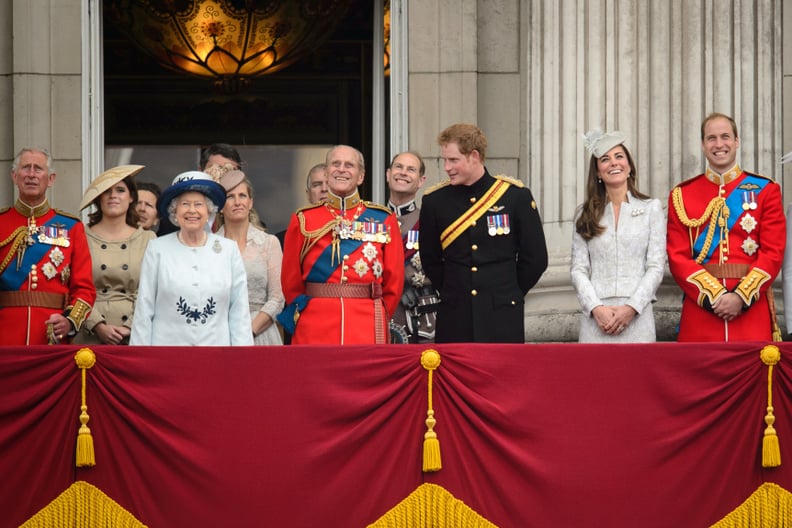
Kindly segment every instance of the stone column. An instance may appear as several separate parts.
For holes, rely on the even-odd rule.
[[[0,123],[0,175],[7,175],[14,156],[19,149],[26,146],[47,147],[54,157],[54,166],[58,175],[56,184],[49,197],[57,207],[75,212],[83,192],[80,184],[82,132],[81,97],[82,18],[83,10],[81,0],[12,0],[0,6],[0,19],[7,21],[5,45],[0,52],[0,72],[6,76],[0,84],[0,91],[8,96],[0,98]],[[7,204],[13,203],[14,191],[9,178],[0,176],[0,202]]]
[[[436,134],[451,122],[477,122],[491,139],[487,164],[491,171],[514,174],[532,188],[541,209],[551,258],[550,268],[526,300],[527,341],[576,341],[579,309],[568,272],[573,218],[576,206],[583,201],[588,159],[580,135],[593,127],[625,131],[638,166],[639,188],[665,203],[672,186],[703,171],[705,160],[701,150],[700,120],[712,110],[734,115],[741,130],[740,162],[746,168],[779,179],[782,175],[777,161],[782,152],[781,0],[643,0],[442,0],[435,3],[410,1],[410,145],[429,157],[429,184],[446,178],[437,157]],[[678,316],[681,292],[669,276],[661,287],[656,308],[659,339],[672,339]]]

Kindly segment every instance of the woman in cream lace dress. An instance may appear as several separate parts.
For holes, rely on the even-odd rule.
[[[282,311],[284,304],[284,298],[281,288],[281,273],[282,251],[279,242],[276,237],[265,232],[259,225],[253,209],[253,191],[251,183],[240,171],[230,171],[221,176],[220,183],[229,188],[228,181],[242,180],[227,192],[227,200],[218,219],[221,225],[216,233],[237,242],[247,272],[249,301],[254,342],[257,345],[280,345],[284,344],[274,318]]]
[[[603,133],[598,130],[585,134],[586,147],[592,153],[586,189],[586,201],[578,208],[572,247],[571,276],[582,310],[579,342],[652,342],[656,340],[655,323],[652,309],[655,293],[663,278],[666,260],[665,244],[666,222],[661,202],[637,191],[635,165],[624,143],[625,137],[619,132]]]

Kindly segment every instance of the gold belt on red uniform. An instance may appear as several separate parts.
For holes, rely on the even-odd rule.
[[[733,279],[740,279],[744,277],[748,274],[750,267],[748,264],[736,263],[725,263],[723,264],[703,264],[704,269],[708,271],[712,275],[717,278],[722,279],[726,278]]]
[[[355,284],[331,283],[326,283],[306,282],[306,295],[313,297],[348,298],[366,298],[377,299],[382,297],[382,285],[379,283]]]
[[[0,292],[0,307],[38,307],[62,310],[66,307],[67,297],[63,294],[49,292],[27,291],[4,291]]]

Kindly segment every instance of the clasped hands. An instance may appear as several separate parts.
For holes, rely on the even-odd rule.
[[[603,333],[610,335],[617,335],[622,333],[631,322],[637,313],[633,307],[627,305],[609,306],[599,305],[592,310],[592,315]]]
[[[745,305],[739,295],[733,292],[729,292],[718,298],[712,305],[713,313],[725,321],[731,321],[741,314]]]

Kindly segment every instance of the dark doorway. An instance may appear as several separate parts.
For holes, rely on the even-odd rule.
[[[106,166],[137,162],[147,166],[138,179],[167,186],[178,173],[197,168],[199,147],[217,142],[229,143],[239,148],[245,162],[245,170],[256,187],[256,207],[272,232],[284,228],[292,211],[305,203],[303,191],[307,168],[320,161],[328,146],[343,143],[361,149],[367,161],[371,158],[372,117],[372,52],[373,4],[368,0],[353,0],[347,12],[325,44],[302,60],[278,72],[251,80],[249,88],[239,93],[216,93],[210,81],[171,71],[159,65],[106,20],[104,24],[104,103]],[[370,198],[371,178],[368,174],[361,194]],[[113,0],[104,0],[105,9]]]

